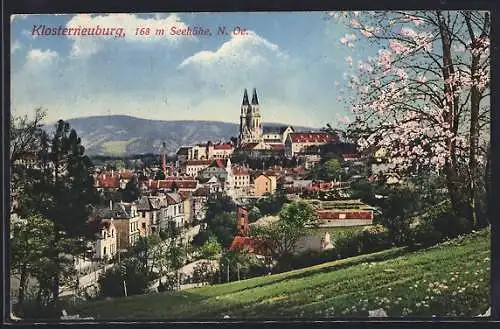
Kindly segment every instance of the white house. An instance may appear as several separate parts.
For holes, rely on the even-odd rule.
[[[112,219],[108,220],[104,220],[102,225],[104,225],[98,234],[97,240],[93,243],[93,247],[94,257],[98,259],[108,259],[112,258],[116,255],[117,251],[117,231]]]
[[[168,225],[172,225],[169,223],[174,223],[177,228],[184,226],[184,212],[183,205],[184,203],[181,196],[177,193],[166,193],[166,198],[168,206],[167,209],[167,213],[166,220],[162,224],[162,229],[167,229]]]
[[[206,168],[211,164],[211,160],[189,160],[186,162],[185,169],[185,173],[190,176],[195,177],[197,176],[200,171]]]

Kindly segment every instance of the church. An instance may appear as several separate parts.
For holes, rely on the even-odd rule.
[[[284,149],[284,144],[288,135],[289,134],[295,132],[292,126],[276,126],[263,127],[260,107],[256,89],[254,87],[251,102],[246,88],[244,91],[240,114],[240,121],[238,141],[238,147],[240,150],[253,151],[279,151]]]

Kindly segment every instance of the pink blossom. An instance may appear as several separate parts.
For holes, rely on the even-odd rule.
[[[424,42],[422,46],[423,48],[426,52],[430,52],[432,49],[432,43],[428,42]]]
[[[390,48],[397,54],[399,55],[404,53],[408,51],[409,48],[402,43],[398,41],[394,40],[390,40],[389,43]]]
[[[383,69],[387,70],[391,68],[392,61],[391,58],[391,52],[387,50],[383,49],[379,50],[379,63],[378,63]]]
[[[346,61],[351,67],[353,63],[353,60],[351,56],[347,56],[349,57],[346,57]]]
[[[396,74],[400,79],[405,80],[408,78],[408,75],[404,69],[398,68],[400,69],[397,69],[395,73],[396,73]]]
[[[346,44],[348,41],[349,40],[345,37],[342,37],[340,40],[340,41],[342,44]]]
[[[361,72],[371,72],[373,71],[373,67],[367,63],[361,62],[360,62],[358,66],[358,70]]]
[[[360,23],[355,19],[352,19],[351,21],[351,25],[352,27],[357,29],[362,27]]]
[[[417,37],[417,33],[412,29],[407,27],[402,27],[400,31],[400,34],[403,36],[413,38]]]
[[[421,83],[425,83],[427,80],[425,76],[418,76],[417,79],[417,81]]]
[[[363,36],[368,37],[368,38],[374,36],[374,34],[366,29],[361,29],[360,32]]]
[[[338,119],[339,123],[347,125],[351,123],[351,121],[347,116],[343,116]]]

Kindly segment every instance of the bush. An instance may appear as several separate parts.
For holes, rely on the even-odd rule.
[[[158,292],[173,291],[177,285],[177,275],[171,273],[166,276],[166,281],[164,282],[160,281],[158,288]]]
[[[345,258],[352,257],[361,253],[362,249],[362,244],[361,233],[352,231],[347,231],[339,235],[339,236],[335,241],[335,249],[337,253],[337,259],[341,259]]]
[[[222,247],[215,236],[210,236],[208,240],[198,249],[199,255],[202,259],[216,259],[219,254],[221,253],[222,249]]]
[[[410,248],[414,249],[420,247],[428,247],[434,245],[438,243],[442,240],[443,236],[431,223],[427,222],[423,222],[413,229],[410,234],[410,238],[408,244]]]
[[[426,215],[422,220],[428,223],[434,227],[438,232],[440,232],[443,238],[454,238],[460,235],[470,233],[472,229],[472,223],[465,218],[460,217],[456,215],[453,211],[449,202],[445,202],[430,209]]]
[[[377,225],[366,229],[361,232],[359,237],[361,245],[361,253],[369,253],[378,251],[392,247],[391,246],[388,233],[381,225]]]
[[[204,261],[206,262],[201,262],[195,266],[193,270],[192,281],[195,283],[201,283],[206,282],[213,283],[216,281],[218,272],[216,268],[209,262]]]
[[[133,261],[128,261],[123,263],[124,269],[120,269],[120,267],[116,266],[104,272],[98,279],[99,289],[101,297],[120,297],[124,296],[124,290],[123,281],[126,281],[127,296],[143,294],[147,291],[149,280],[148,276],[141,271],[141,266]]]

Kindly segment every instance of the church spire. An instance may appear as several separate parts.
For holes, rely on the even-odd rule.
[[[253,105],[258,105],[259,103],[258,104],[258,99],[256,89],[255,87],[253,90],[252,102],[250,103]]]
[[[247,90],[245,87],[244,93],[242,105],[249,105],[249,103]]]

